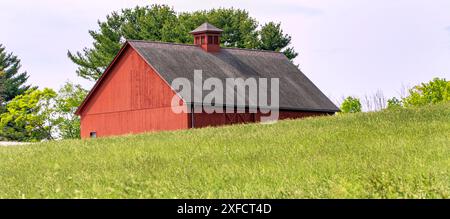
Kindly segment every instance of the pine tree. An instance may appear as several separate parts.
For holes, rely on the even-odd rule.
[[[15,97],[26,92],[31,86],[25,84],[29,77],[26,72],[20,72],[21,66],[20,61],[16,56],[11,53],[7,53],[5,47],[0,43],[0,98],[2,106],[7,102],[11,100]]]
[[[281,51],[291,60],[298,56],[298,53],[291,47],[287,47],[291,42],[291,36],[284,34],[280,23],[269,22],[261,28],[259,32],[260,38],[259,49],[266,50],[276,51],[280,52]]]
[[[3,82],[4,71],[0,70],[0,93],[2,93],[4,89]],[[1,112],[1,106],[5,105],[4,104],[3,96],[2,98],[0,95],[0,114]],[[0,68],[1,70],[1,65]]]

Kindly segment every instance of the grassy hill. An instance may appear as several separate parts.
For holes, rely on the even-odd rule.
[[[284,121],[270,125],[257,124],[150,134],[92,140],[78,140],[42,143],[29,146],[0,147],[0,198],[199,198],[450,198],[450,104],[445,104],[415,109],[346,115],[293,121]]]

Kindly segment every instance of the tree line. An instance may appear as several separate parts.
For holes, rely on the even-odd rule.
[[[89,35],[93,38],[94,42],[91,48],[85,48],[81,51],[75,52],[68,51],[68,56],[74,63],[78,65],[77,74],[81,77],[93,81],[97,80],[118,52],[126,39],[160,41],[164,42],[185,43],[192,43],[194,39],[190,32],[205,22],[208,22],[217,27],[223,29],[221,40],[221,45],[225,47],[231,47],[277,51],[282,52],[292,61],[298,54],[293,47],[289,47],[291,43],[291,36],[284,34],[280,23],[270,22],[263,25],[259,24],[255,19],[251,17],[247,11],[233,8],[227,9],[224,8],[191,12],[184,12],[178,13],[170,7],[166,5],[151,5],[153,6],[137,7],[130,9],[124,9],[119,12],[113,12],[106,17],[106,21],[98,21],[99,30],[89,30]]]

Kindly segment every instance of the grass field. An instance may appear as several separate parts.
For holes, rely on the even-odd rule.
[[[79,140],[42,143],[28,146],[0,147],[0,198],[7,198],[450,198],[450,103],[423,108],[337,116],[293,121],[285,121],[270,125],[257,124],[150,134],[92,140]]]

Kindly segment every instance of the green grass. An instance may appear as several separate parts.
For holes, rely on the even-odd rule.
[[[336,116],[293,121],[284,121],[270,125],[255,124],[160,133],[92,140],[78,140],[41,143],[29,146],[7,147],[0,148],[0,198],[7,198],[450,198],[450,103],[422,108]]]

